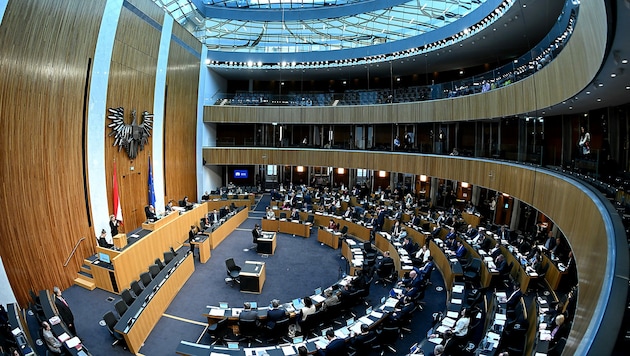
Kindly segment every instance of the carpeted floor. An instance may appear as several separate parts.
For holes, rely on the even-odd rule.
[[[209,337],[203,334],[206,323],[203,314],[208,311],[207,306],[226,301],[232,306],[241,306],[244,301],[255,301],[264,306],[276,297],[284,303],[294,298],[312,294],[316,288],[330,286],[339,279],[340,269],[346,271],[347,263],[341,257],[339,250],[333,250],[317,243],[317,229],[313,229],[313,234],[307,239],[279,233],[275,255],[264,258],[248,248],[252,246],[251,228],[262,218],[261,212],[268,203],[263,201],[250,213],[250,217],[214,250],[210,259],[206,264],[201,264],[196,256],[195,272],[180,291],[150,334],[140,352],[144,355],[173,355],[180,340],[209,343]],[[80,287],[74,286],[63,292],[75,315],[78,334],[93,355],[129,355],[122,348],[109,346],[113,340],[106,328],[99,323],[106,312],[114,309],[114,303],[120,296],[100,290],[88,291]],[[398,342],[396,347],[402,355],[414,343],[424,339],[431,326],[433,312],[444,311],[447,294],[443,291],[436,291],[436,287],[445,286],[440,273],[432,273],[432,285],[426,292],[424,311],[416,313],[412,319],[411,332]],[[233,287],[224,283],[226,258],[234,258],[238,265],[247,260],[265,261],[267,270],[267,276],[262,293],[258,295],[241,293],[237,286]],[[381,297],[387,294],[391,286],[373,285],[367,300],[370,305],[378,305]]]

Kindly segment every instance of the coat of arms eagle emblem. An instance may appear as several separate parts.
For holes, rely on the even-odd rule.
[[[114,136],[114,141],[113,146],[118,146],[118,150],[124,148],[128,156],[132,160],[136,158],[139,151],[143,150],[144,145],[148,143],[148,139],[151,135],[153,120],[153,114],[149,114],[146,110],[141,113],[141,123],[137,122],[136,110],[132,110],[131,114],[132,118],[132,124],[127,124],[124,120],[124,107],[108,108],[109,113],[108,118],[113,121],[107,126],[113,129],[108,136]]]

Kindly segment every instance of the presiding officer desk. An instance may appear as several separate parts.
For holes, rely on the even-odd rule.
[[[194,263],[192,254],[184,253],[179,253],[160,271],[144,289],[121,317],[113,329],[123,336],[127,345],[132,353],[137,354],[146,339],[163,314],[179,291],[194,271]]]
[[[196,203],[192,210],[180,213],[174,212],[150,224],[153,229],[133,244],[127,246],[120,251],[104,248],[97,246],[97,252],[106,254],[110,256],[111,264],[91,264],[91,270],[97,287],[114,293],[118,293],[128,286],[158,258],[162,258],[163,252],[168,250],[172,247],[177,251],[188,239],[188,234],[191,225],[199,226],[200,220],[208,211],[231,205],[230,201]],[[247,218],[249,209],[246,205],[236,213],[225,218],[221,224],[213,226],[205,231],[208,236],[209,249],[214,249],[239,225]],[[209,257],[209,251],[205,251]]]

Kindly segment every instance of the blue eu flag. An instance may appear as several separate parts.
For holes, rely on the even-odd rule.
[[[149,163],[148,184],[148,196],[149,204],[154,206],[155,207],[156,200],[155,196],[154,183],[152,171],[151,160],[150,155],[149,158]]]

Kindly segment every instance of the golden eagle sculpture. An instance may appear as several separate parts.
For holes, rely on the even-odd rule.
[[[113,146],[118,146],[118,150],[124,148],[128,156],[132,160],[136,158],[139,151],[143,150],[144,145],[148,143],[148,139],[151,135],[153,120],[153,114],[149,114],[146,110],[141,113],[141,123],[137,122],[136,110],[132,110],[131,114],[132,118],[132,124],[127,124],[124,120],[124,108],[120,107],[118,108],[108,108],[109,113],[108,118],[113,121],[108,125],[112,130],[108,136],[114,136],[114,141]]]

